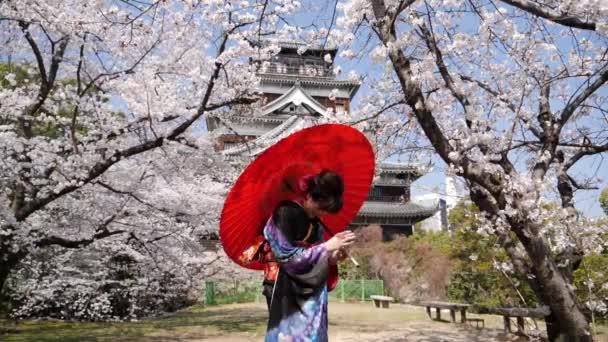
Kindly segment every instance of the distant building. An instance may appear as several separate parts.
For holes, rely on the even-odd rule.
[[[449,213],[464,197],[463,190],[459,185],[456,177],[450,174],[446,174],[445,179],[445,188],[433,193],[433,192],[414,197],[417,203],[425,203],[428,205],[432,205],[432,203],[438,203],[439,210],[432,216],[420,222],[419,227],[424,230],[429,231],[447,231],[452,229],[449,227],[448,218]]]

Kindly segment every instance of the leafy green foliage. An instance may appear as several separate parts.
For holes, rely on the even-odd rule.
[[[601,206],[605,214],[608,215],[608,188],[605,188],[601,193],[599,197],[600,206]]]
[[[608,283],[608,250],[601,254],[595,254],[584,257],[580,267],[574,273],[574,281],[575,291],[579,301],[595,308],[594,311],[597,311],[597,306],[608,305],[608,286],[604,285]],[[607,319],[608,315],[604,314],[603,319]]]
[[[0,63],[0,89],[16,89],[22,87],[27,84],[38,84],[40,80],[39,74],[30,71],[36,70],[32,68],[27,64],[19,64],[11,63],[13,64]]]
[[[31,119],[32,133],[36,136],[40,136],[55,139],[70,134],[71,122],[76,110],[76,102],[72,98],[63,96],[67,94],[74,93],[77,87],[77,81],[72,79],[57,80],[55,86],[50,93],[45,105],[40,108]],[[28,64],[0,63],[0,89],[18,90],[27,93],[31,93],[32,99],[37,95],[41,81],[40,76],[34,67]],[[92,85],[82,96],[94,97],[97,102],[104,103],[110,101],[109,97],[103,93],[100,88]],[[76,133],[82,136],[87,135],[89,129],[78,120],[76,120]],[[0,112],[0,124],[12,119]],[[78,109],[77,117],[91,115],[92,113],[83,112],[82,109]],[[114,113],[117,118],[124,117],[124,113]]]
[[[535,295],[525,280],[517,277],[509,271],[508,257],[502,249],[496,247],[497,240],[495,236],[476,233],[479,226],[479,209],[472,203],[460,203],[450,212],[449,219],[450,223],[455,229],[452,239],[451,248],[451,257],[454,262],[454,267],[448,288],[448,295],[452,300],[491,306],[534,306],[537,302]]]
[[[361,266],[357,269],[348,262],[341,264],[341,277],[364,279],[382,278],[391,294],[406,300],[415,300],[429,298],[439,298],[490,306],[533,306],[537,304],[537,300],[526,279],[522,279],[509,270],[509,261],[504,251],[497,246],[497,237],[478,233],[480,211],[471,203],[461,203],[450,212],[449,221],[455,232],[427,232],[419,229],[413,236],[400,238],[389,242],[382,242],[380,227],[365,227],[358,232],[359,241],[351,253],[356,257]]]

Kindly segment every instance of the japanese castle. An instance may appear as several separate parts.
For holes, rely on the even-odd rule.
[[[252,61],[257,67],[264,105],[256,115],[238,116],[233,117],[229,128],[222,124],[214,117],[207,117],[207,129],[219,135],[216,147],[225,157],[254,157],[279,140],[300,129],[322,122],[331,121],[332,113],[345,114],[350,113],[350,105],[360,86],[358,82],[337,79],[333,70],[333,61],[337,53],[337,49],[308,46],[303,52],[304,44],[290,42],[278,44],[282,50],[269,62]],[[412,235],[415,224],[438,213],[442,204],[439,200],[424,205],[411,202],[410,194],[410,184],[426,172],[420,167],[408,164],[384,162],[377,166],[375,180],[367,200],[352,224],[355,227],[377,224],[382,227],[384,240],[390,240],[396,235]]]

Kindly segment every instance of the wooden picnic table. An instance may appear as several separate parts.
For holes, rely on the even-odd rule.
[[[380,308],[380,307],[385,308],[389,308],[389,303],[394,301],[394,298],[387,296],[375,295],[371,295],[370,298],[374,301],[375,307]]]
[[[470,305],[471,304],[455,303],[448,302],[430,301],[426,301],[419,304],[421,306],[425,306],[428,316],[432,319],[431,313],[431,309],[435,307],[436,313],[436,319],[439,320],[441,319],[441,310],[446,309],[450,311],[451,322],[456,323],[456,311],[460,311],[461,317],[461,323],[466,323],[466,312]]]

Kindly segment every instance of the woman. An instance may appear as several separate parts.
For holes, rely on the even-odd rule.
[[[288,201],[280,203],[264,228],[264,234],[279,265],[279,269],[272,295],[266,341],[327,341],[327,279],[330,266],[345,258],[344,248],[353,243],[355,235],[348,231],[337,234],[327,241],[323,243],[323,228],[319,218],[328,213],[337,213],[342,207],[343,182],[340,176],[333,172],[326,170],[314,176],[303,178],[300,183],[300,189],[305,194],[304,198],[295,202]]]

